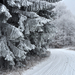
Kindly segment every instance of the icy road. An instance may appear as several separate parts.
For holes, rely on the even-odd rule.
[[[42,62],[32,68],[29,69],[29,70],[21,72],[20,75],[70,75],[75,75],[75,51],[68,50],[64,49],[49,49],[50,52],[51,50],[51,54],[49,58],[45,59],[46,60]],[[14,74],[10,74],[10,75],[14,75]],[[17,75],[18,75],[20,74],[16,74]]]
[[[26,71],[21,74],[24,75],[75,75],[75,51],[68,50],[62,49],[54,49],[50,50],[51,52],[51,56],[45,61],[32,68],[31,69]]]

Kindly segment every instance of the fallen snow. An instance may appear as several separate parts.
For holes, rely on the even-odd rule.
[[[40,63],[32,68],[29,69],[29,70],[21,72],[20,75],[75,75],[75,51],[68,50],[64,49],[50,49],[48,50],[52,52],[51,53],[50,57],[46,59],[46,60],[41,63]],[[11,75],[13,75],[12,73]]]

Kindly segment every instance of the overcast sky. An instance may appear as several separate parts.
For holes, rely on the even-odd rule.
[[[62,0],[65,4],[67,6],[67,10],[68,8],[75,16],[75,0]]]

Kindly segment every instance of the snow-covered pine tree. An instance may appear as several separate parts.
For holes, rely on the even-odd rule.
[[[48,40],[50,37],[53,30],[50,30],[54,28],[50,23],[52,19],[51,16],[52,18],[51,14],[51,10],[56,6],[50,2],[55,2],[58,0],[51,0],[53,1],[49,0],[3,0],[4,5],[2,4],[0,4],[0,32],[1,32],[0,35],[1,39],[0,37],[1,42],[0,43],[1,43],[0,48],[0,54],[1,52],[0,56],[1,60],[3,57],[3,62],[1,62],[2,64],[5,60],[5,64],[7,60],[8,62],[8,64],[14,66],[18,64],[19,66],[23,65],[22,64],[22,60],[23,62],[27,56],[27,53],[32,52],[40,56],[44,54],[45,56],[46,51],[46,47]],[[19,64],[17,63],[21,63]]]

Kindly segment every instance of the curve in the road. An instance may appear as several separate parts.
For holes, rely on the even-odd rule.
[[[28,70],[23,72],[22,75],[75,75],[75,51],[68,50],[64,49],[54,49],[50,50],[51,52],[51,56],[44,62],[40,63],[36,66]]]

